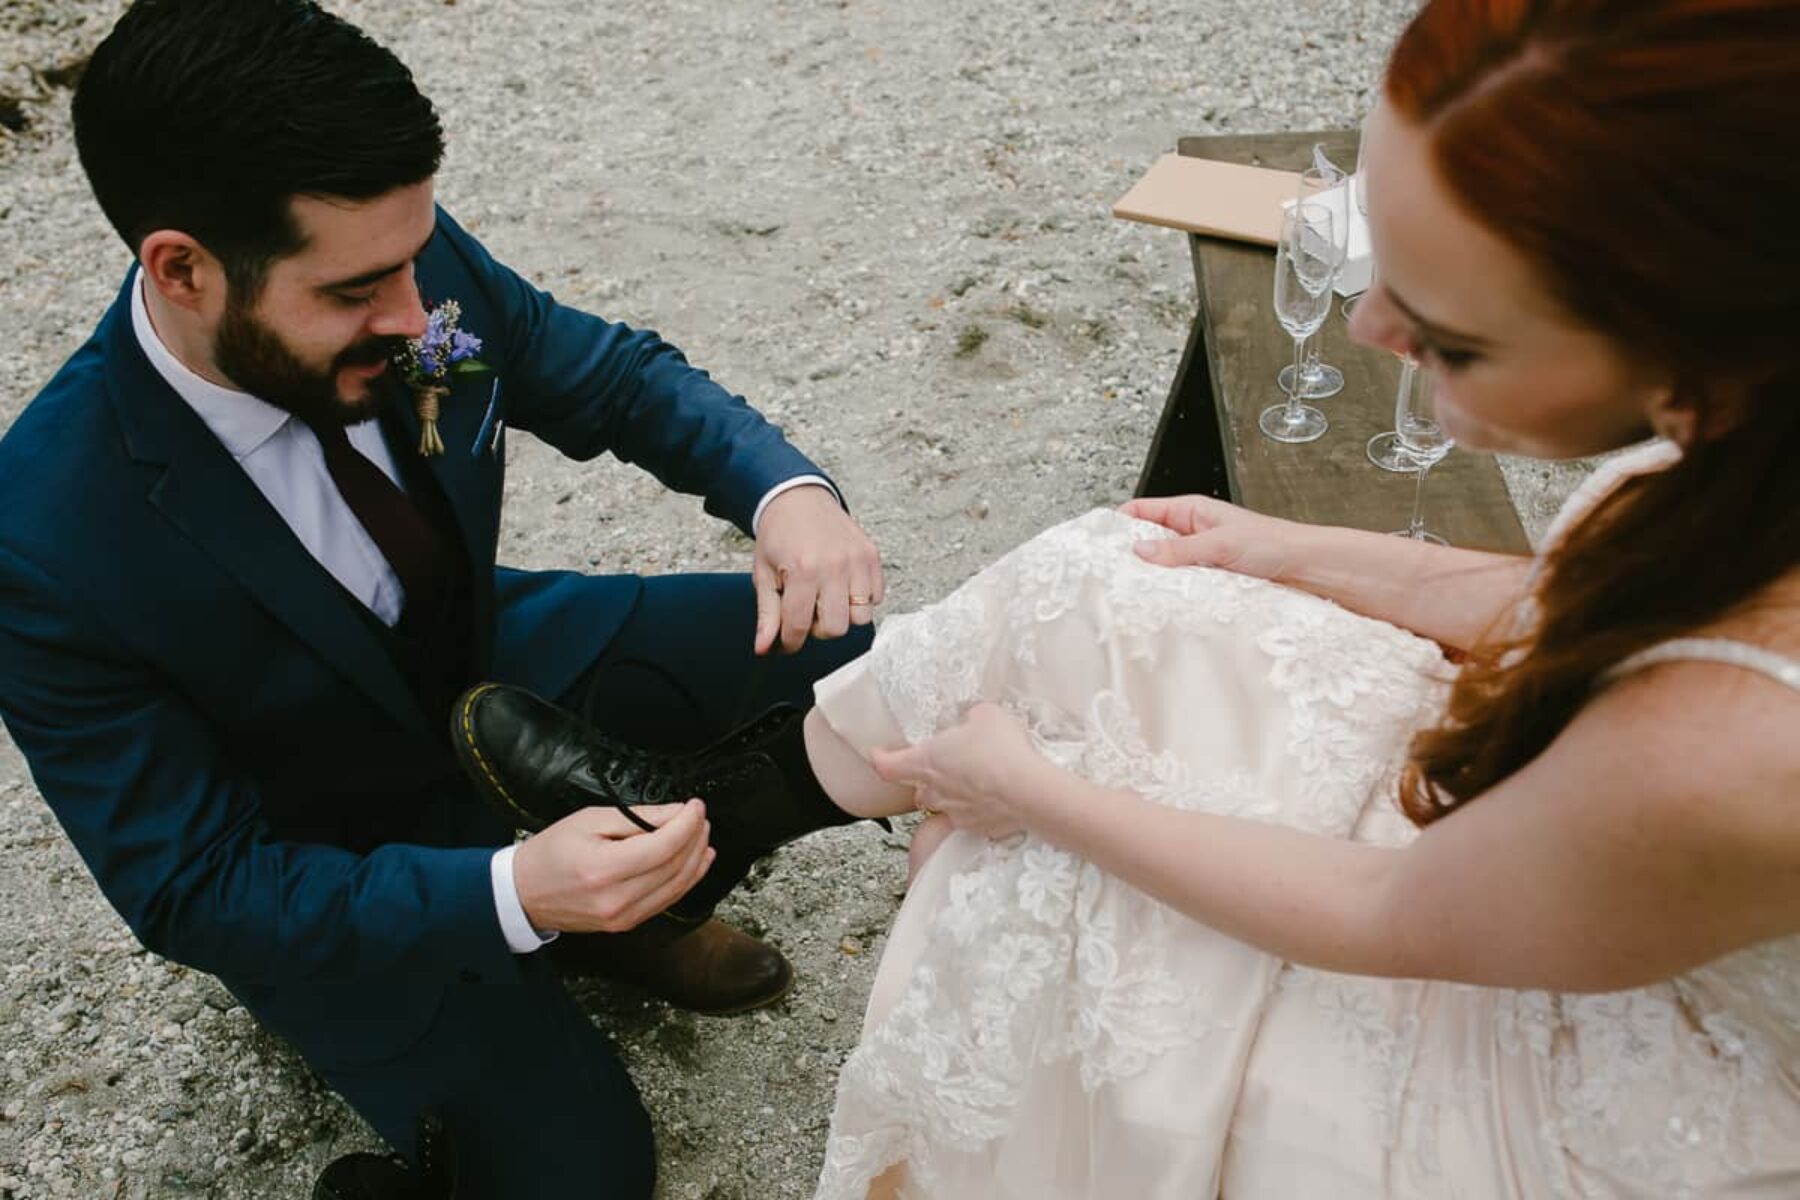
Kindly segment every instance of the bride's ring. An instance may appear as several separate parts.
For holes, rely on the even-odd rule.
[[[853,594],[848,596],[848,602],[850,606],[873,607],[872,597],[867,595],[859,595]]]

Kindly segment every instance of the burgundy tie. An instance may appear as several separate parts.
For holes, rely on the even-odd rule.
[[[312,427],[324,453],[325,464],[343,500],[393,569],[405,593],[404,614],[414,621],[434,619],[449,584],[452,560],[440,536],[409,497],[382,470],[352,446],[342,426]]]

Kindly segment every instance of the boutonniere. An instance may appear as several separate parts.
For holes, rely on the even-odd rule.
[[[427,456],[443,454],[444,448],[437,426],[440,403],[447,393],[452,376],[480,374],[492,369],[475,357],[482,348],[482,339],[459,328],[460,306],[455,300],[447,300],[429,311],[427,329],[421,337],[405,341],[394,360],[401,376],[412,392],[421,427],[420,453]]]

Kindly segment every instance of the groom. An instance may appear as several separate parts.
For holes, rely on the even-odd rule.
[[[584,809],[522,844],[460,777],[448,732],[453,697],[480,678],[528,686],[626,740],[673,753],[706,742],[777,701],[808,704],[811,681],[862,650],[882,583],[878,556],[822,474],[759,415],[655,336],[563,307],[501,264],[433,201],[443,141],[435,111],[394,56],[308,0],[137,0],[92,58],[74,102],[77,147],[98,202],[137,260],[97,329],[0,440],[0,712],[43,793],[110,900],[150,950],[214,973],[397,1147],[411,1153],[421,1117],[447,1133],[467,1197],[648,1196],[655,1172],[647,1118],[614,1051],[564,992],[552,965],[629,977],[701,1011],[737,1011],[778,998],[792,977],[776,950],[718,923],[657,918],[705,875],[714,854],[699,803],[636,809],[650,832],[614,810]],[[752,576],[599,577],[495,568],[508,428],[525,429],[572,457],[634,461],[756,538]],[[423,1195],[420,1172],[442,1168],[435,1139],[414,1169],[340,1159],[318,1196]]]

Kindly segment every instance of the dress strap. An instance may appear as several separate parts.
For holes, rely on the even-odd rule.
[[[1541,540],[1540,556],[1558,544],[1576,524],[1582,520],[1617,488],[1634,477],[1667,469],[1680,460],[1682,450],[1674,443],[1660,438],[1639,445],[1605,460],[1571,493],[1549,525]]]
[[[1514,612],[1513,631],[1516,636],[1525,636],[1538,624],[1540,617],[1537,595],[1549,554],[1576,526],[1617,488],[1636,476],[1669,468],[1681,459],[1681,450],[1675,443],[1661,439],[1654,439],[1606,459],[1570,494],[1542,535],[1525,581],[1523,601]]]
[[[1757,645],[1730,639],[1694,637],[1673,639],[1657,644],[1624,659],[1605,673],[1601,682],[1610,683],[1645,667],[1671,661],[1697,660],[1721,663],[1757,672],[1800,692],[1800,662]]]

